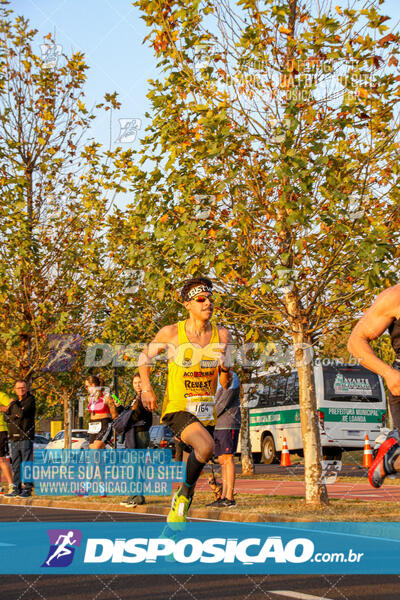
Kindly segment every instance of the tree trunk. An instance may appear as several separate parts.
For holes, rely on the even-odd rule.
[[[22,286],[21,295],[23,310],[23,316],[26,332],[21,334],[21,355],[19,363],[20,375],[21,379],[25,380],[29,389],[31,389],[33,376],[32,367],[32,304],[31,300],[32,296],[32,281],[31,270],[25,264],[21,276]],[[33,176],[32,169],[26,165],[25,174],[27,183],[26,198],[27,220],[27,227],[26,231],[27,237],[27,241],[28,263],[34,264],[33,257],[33,220],[34,216],[33,211]]]
[[[240,398],[241,422],[241,430],[240,434],[241,440],[241,454],[242,474],[247,475],[254,475],[254,466],[252,454],[250,435],[250,426],[249,409],[247,405],[247,395],[245,392],[244,385],[241,385]]]
[[[292,334],[296,367],[298,372],[299,379],[300,416],[304,455],[306,498],[306,504],[323,505],[329,504],[326,486],[322,481],[322,471],[321,464],[322,454],[316,402],[312,360],[307,351],[308,341],[303,329],[301,308],[295,288],[285,294],[285,301],[288,312],[291,318]]]
[[[72,408],[68,392],[65,389],[63,393],[64,417],[64,448],[71,449],[72,425]]]

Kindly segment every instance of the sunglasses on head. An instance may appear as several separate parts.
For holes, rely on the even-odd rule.
[[[194,299],[196,302],[203,303],[207,300],[211,301],[209,302],[213,302],[215,301],[215,297],[213,295],[205,296],[201,295],[194,298]]]

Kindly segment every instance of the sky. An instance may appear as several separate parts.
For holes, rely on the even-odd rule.
[[[14,12],[29,19],[32,27],[38,29],[36,52],[40,55],[43,35],[51,32],[65,54],[70,55],[72,51],[82,51],[85,55],[85,60],[89,67],[85,91],[87,108],[91,108],[95,103],[102,101],[105,93],[117,91],[122,106],[120,111],[113,111],[111,137],[113,146],[127,144],[132,146],[132,135],[130,140],[121,144],[117,142],[120,132],[119,119],[139,119],[135,123],[139,135],[143,132],[145,118],[143,114],[151,108],[146,96],[149,90],[147,80],[156,76],[156,60],[151,49],[142,42],[148,31],[144,22],[140,17],[139,10],[132,6],[130,0],[11,0],[10,5]],[[106,113],[97,121],[94,129],[95,137],[100,141],[108,145],[110,137],[110,113]]]
[[[39,31],[37,38],[37,53],[39,54],[43,36],[50,32],[55,36],[56,43],[61,45],[65,55],[78,50],[84,53],[89,68],[85,90],[87,107],[89,108],[103,99],[105,93],[117,91],[122,105],[120,111],[113,111],[110,130],[110,113],[105,113],[97,119],[93,128],[93,136],[108,147],[110,136],[113,148],[117,145],[133,147],[138,144],[138,138],[143,137],[146,124],[145,112],[151,109],[150,103],[146,96],[149,90],[147,80],[156,77],[156,60],[152,50],[143,40],[148,33],[148,29],[140,16],[140,11],[128,0],[11,0],[10,5],[16,14],[22,15],[30,20],[32,26]],[[393,18],[393,25],[400,20],[400,0],[386,0],[380,10]],[[121,138],[120,119],[134,119],[131,133]],[[332,3],[345,6],[348,0],[337,0]],[[365,4],[365,0],[359,2],[360,8]]]

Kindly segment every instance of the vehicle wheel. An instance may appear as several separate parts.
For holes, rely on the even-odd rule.
[[[339,448],[331,447],[333,448],[323,448],[323,459],[326,460],[339,460],[339,462],[342,458],[342,450]]]
[[[262,458],[262,464],[271,464],[276,461],[277,458],[275,446],[273,438],[271,435],[267,435],[262,442],[262,450],[261,454]]]
[[[253,452],[252,455],[254,464],[259,464],[261,461],[261,456],[262,456],[260,452]]]

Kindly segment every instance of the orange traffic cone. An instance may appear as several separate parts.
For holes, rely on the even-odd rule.
[[[290,455],[287,444],[286,436],[285,438],[284,436],[281,454],[281,458],[280,465],[283,466],[291,466]]]
[[[369,441],[368,434],[366,434],[365,437],[365,441],[363,457],[363,467],[365,468],[369,468],[372,464],[373,460],[372,451]]]

